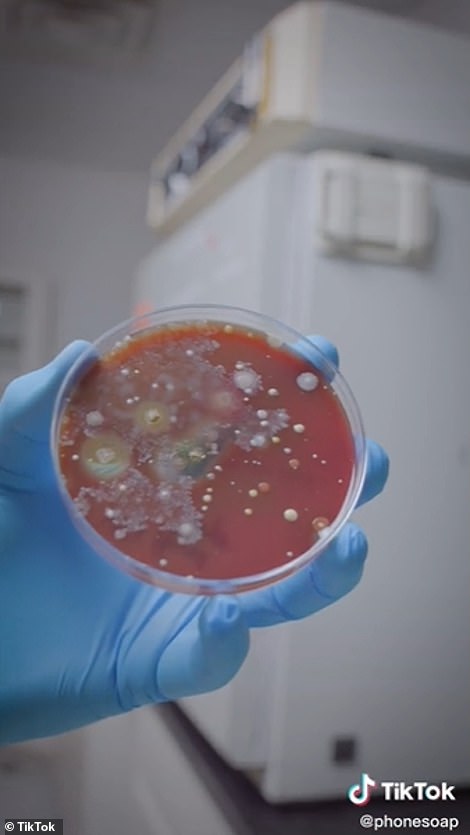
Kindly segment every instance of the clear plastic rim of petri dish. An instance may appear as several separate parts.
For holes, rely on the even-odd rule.
[[[291,327],[267,315],[246,309],[224,305],[196,304],[167,307],[127,320],[107,331],[84,351],[71,368],[62,383],[55,402],[51,425],[50,442],[53,465],[60,495],[75,527],[90,548],[113,565],[140,580],[168,591],[190,595],[234,594],[273,584],[297,572],[318,557],[338,534],[353,512],[364,482],[366,467],[366,445],[363,421],[355,398],[346,380],[333,364],[314,343]],[[179,575],[142,563],[119,550],[101,536],[78,510],[64,483],[60,470],[58,441],[62,417],[69,397],[77,384],[96,359],[106,355],[127,336],[131,337],[169,325],[179,326],[193,323],[226,324],[253,331],[270,339],[278,340],[312,363],[313,367],[322,373],[337,396],[348,421],[355,452],[355,460],[348,490],[339,512],[320,538],[306,551],[281,565],[260,573],[232,578],[204,578]]]

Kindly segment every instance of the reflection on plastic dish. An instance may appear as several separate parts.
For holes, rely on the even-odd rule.
[[[56,405],[52,434],[53,451],[63,498],[82,536],[99,553],[138,578],[169,589],[198,594],[240,591],[278,581],[316,557],[347,519],[357,499],[364,473],[364,436],[357,406],[344,380],[312,344],[287,327],[258,314],[232,308],[197,306],[163,310],[126,323],[103,336],[93,348],[93,356],[82,358],[65,380]]]

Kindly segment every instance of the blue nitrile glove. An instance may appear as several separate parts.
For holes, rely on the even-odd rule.
[[[64,376],[89,343],[74,342],[46,367],[12,382],[0,402],[0,741],[5,743],[55,734],[143,705],[212,690],[226,683],[236,673],[248,652],[249,626],[267,625],[312,614],[350,591],[360,578],[367,549],[365,536],[351,524],[310,568],[272,588],[248,593],[241,597],[194,598],[166,593],[133,579],[107,563],[84,544],[68,517],[55,481],[49,445],[49,431],[54,400]],[[387,456],[377,445],[370,443],[368,472],[363,494],[367,500],[382,490],[387,476]],[[335,359],[334,349],[324,342],[319,345]]]

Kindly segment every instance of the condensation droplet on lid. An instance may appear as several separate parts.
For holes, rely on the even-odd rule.
[[[297,376],[296,381],[297,385],[304,391],[309,392],[315,390],[318,385],[318,377],[310,372],[303,372]]]

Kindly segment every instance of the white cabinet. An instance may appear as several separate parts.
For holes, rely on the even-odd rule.
[[[362,769],[381,779],[447,781],[467,786],[469,779],[470,724],[468,714],[469,605],[470,572],[468,510],[470,506],[470,390],[468,368],[470,349],[470,286],[468,281],[470,190],[467,182],[430,173],[430,184],[438,231],[428,260],[421,265],[399,265],[328,256],[317,249],[317,231],[323,220],[317,200],[323,157],[285,154],[271,158],[163,243],[141,264],[135,299],[151,308],[184,303],[238,304],[279,318],[307,334],[322,333],[339,346],[343,370],[360,404],[368,434],[383,443],[391,458],[391,476],[383,497],[360,511],[359,519],[369,537],[370,555],[364,578],[353,595],[310,619],[254,635],[249,658],[234,681],[215,693],[184,700],[183,708],[211,744],[235,767],[257,769],[262,795],[273,802],[342,798]]]

